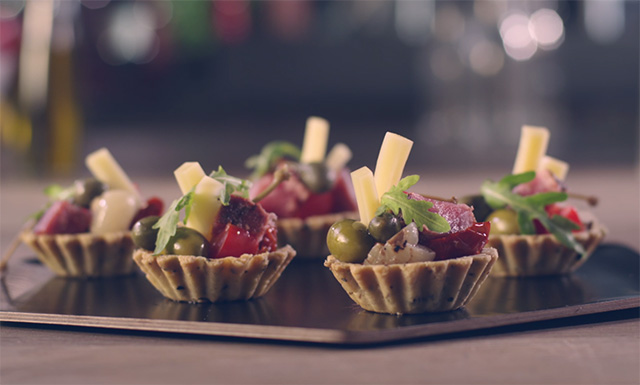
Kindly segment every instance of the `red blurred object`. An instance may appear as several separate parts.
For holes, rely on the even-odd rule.
[[[550,219],[555,215],[559,215],[566,218],[570,220],[580,227],[578,229],[572,231],[576,232],[584,230],[584,225],[580,219],[577,211],[574,206],[566,205],[554,204],[550,204],[545,207],[545,209]],[[537,220],[533,220],[537,235],[538,234],[549,234],[548,230]]]
[[[147,204],[144,208],[140,209],[133,219],[129,227],[131,228],[136,222],[143,218],[150,216],[158,216],[162,215],[163,210],[164,206],[164,203],[162,199],[154,196],[147,200]]]
[[[88,232],[91,221],[91,210],[73,204],[65,200],[54,202],[47,210],[34,227],[32,231],[36,234],[72,234]]]
[[[345,168],[338,173],[333,191],[333,196],[334,194],[332,212],[338,212],[357,211],[357,203],[351,178],[349,169]]]
[[[214,25],[222,42],[229,44],[235,44],[240,43],[247,39],[251,31],[251,22],[250,3],[245,0],[217,0],[213,2],[213,13]]]

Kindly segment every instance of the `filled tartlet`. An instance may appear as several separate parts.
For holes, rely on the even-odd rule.
[[[137,248],[132,258],[153,286],[165,297],[175,301],[192,302],[209,302],[246,300],[264,295],[273,285],[296,254],[295,250],[288,245],[278,248],[277,239],[276,215],[266,211],[258,204],[248,199],[249,181],[233,177],[227,174],[222,167],[207,176],[198,162],[186,162],[173,172],[184,196],[175,200],[162,217],[150,217],[137,222],[133,228],[133,238]]]
[[[65,188],[58,185],[49,186],[45,191],[49,198],[46,207],[34,216],[36,225],[20,234],[21,240],[35,251],[39,259],[59,276],[79,277],[84,278],[113,276],[131,274],[136,269],[131,259],[134,248],[130,229],[137,220],[149,216],[162,214],[163,201],[156,196],[144,201],[138,190],[121,167],[105,147],[87,155],[85,162],[94,177],[76,181],[72,186]]]
[[[416,174],[400,179],[412,145],[411,141],[396,134],[387,132],[380,151],[374,175],[368,167],[362,167],[351,174],[356,196],[360,220],[344,219],[333,224],[327,236],[327,244],[331,253],[324,262],[350,297],[362,308],[374,312],[396,314],[452,311],[461,307],[471,300],[489,274],[499,255],[494,248],[486,248],[490,227],[488,222],[476,222],[472,208],[466,205],[428,197],[407,191],[420,180]]]
[[[287,169],[291,176],[260,202],[264,209],[277,215],[278,239],[279,245],[291,244],[301,257],[322,258],[327,255],[326,234],[333,223],[344,218],[355,218],[357,208],[347,165],[352,155],[348,146],[342,143],[337,143],[325,157],[329,132],[329,123],[324,119],[317,117],[310,117],[307,121],[302,149],[292,143],[281,141],[269,142],[259,154],[248,159],[246,165],[253,170],[251,178],[254,182],[250,192],[251,199],[259,195],[273,182],[275,173],[281,169]]]
[[[500,276],[534,276],[553,275],[570,273],[583,264],[596,248],[605,235],[605,230],[589,213],[577,211],[576,207],[567,203],[567,199],[572,196],[564,182],[569,168],[567,163],[546,155],[550,132],[544,127],[523,126],[517,155],[512,173],[497,182],[486,180],[481,187],[481,195],[469,199],[476,207],[477,214],[487,219],[492,225],[488,244],[498,250],[500,258],[494,269],[494,274]],[[574,194],[575,197],[587,198],[594,205],[595,198]]]

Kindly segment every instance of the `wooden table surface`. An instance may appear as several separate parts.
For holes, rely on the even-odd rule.
[[[495,384],[640,384],[640,325],[638,308],[627,310],[512,326],[499,329],[468,332],[385,345],[348,348],[333,346],[149,333],[3,323],[0,328],[0,384],[190,384],[213,383],[238,384],[265,383],[365,383],[404,384],[423,383],[456,384],[480,383]],[[586,192],[600,196],[600,204],[593,211],[609,230],[606,242],[621,244],[636,250],[640,249],[640,201],[638,168],[593,170],[573,170],[569,182],[573,191]],[[17,232],[24,217],[42,202],[41,190],[49,181],[3,179],[0,188],[1,245],[4,250],[12,236]],[[432,175],[428,183],[417,187],[436,195],[462,195],[475,190],[486,176],[498,178],[499,174],[461,173]],[[178,192],[172,181],[150,179],[138,181],[145,191],[157,192],[166,199],[172,199]],[[21,246],[9,264],[19,264],[30,251]],[[11,288],[15,293],[28,287],[28,281]]]

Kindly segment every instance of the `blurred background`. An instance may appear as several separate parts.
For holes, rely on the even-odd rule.
[[[384,132],[395,131],[417,142],[407,167],[440,169],[497,168],[510,173],[522,124],[547,126],[552,132],[549,154],[570,162],[575,167],[635,167],[638,163],[640,2],[615,0],[553,1],[500,1],[372,0],[362,1],[200,0],[194,1],[4,0],[0,1],[1,170],[2,182],[16,178],[71,176],[84,173],[84,155],[106,145],[132,175],[167,176],[185,160],[199,160],[207,170],[221,165],[244,174],[243,161],[270,140],[284,139],[301,145],[306,116],[319,115],[332,122],[331,143],[346,142],[353,148],[355,166],[374,164]]]

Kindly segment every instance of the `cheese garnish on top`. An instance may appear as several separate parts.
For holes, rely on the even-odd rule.
[[[391,132],[387,132],[380,149],[376,165],[374,177],[377,193],[379,198],[393,186],[397,184],[400,180],[407,160],[413,144],[413,141]]]
[[[302,163],[310,163],[323,162],[325,158],[329,133],[329,122],[323,118],[311,116],[307,120],[300,161]]]
[[[545,155],[547,150],[550,134],[548,129],[544,127],[528,126],[522,126],[521,133],[517,155],[516,156],[512,174],[518,174],[530,171],[535,171],[538,169],[541,158]]]

